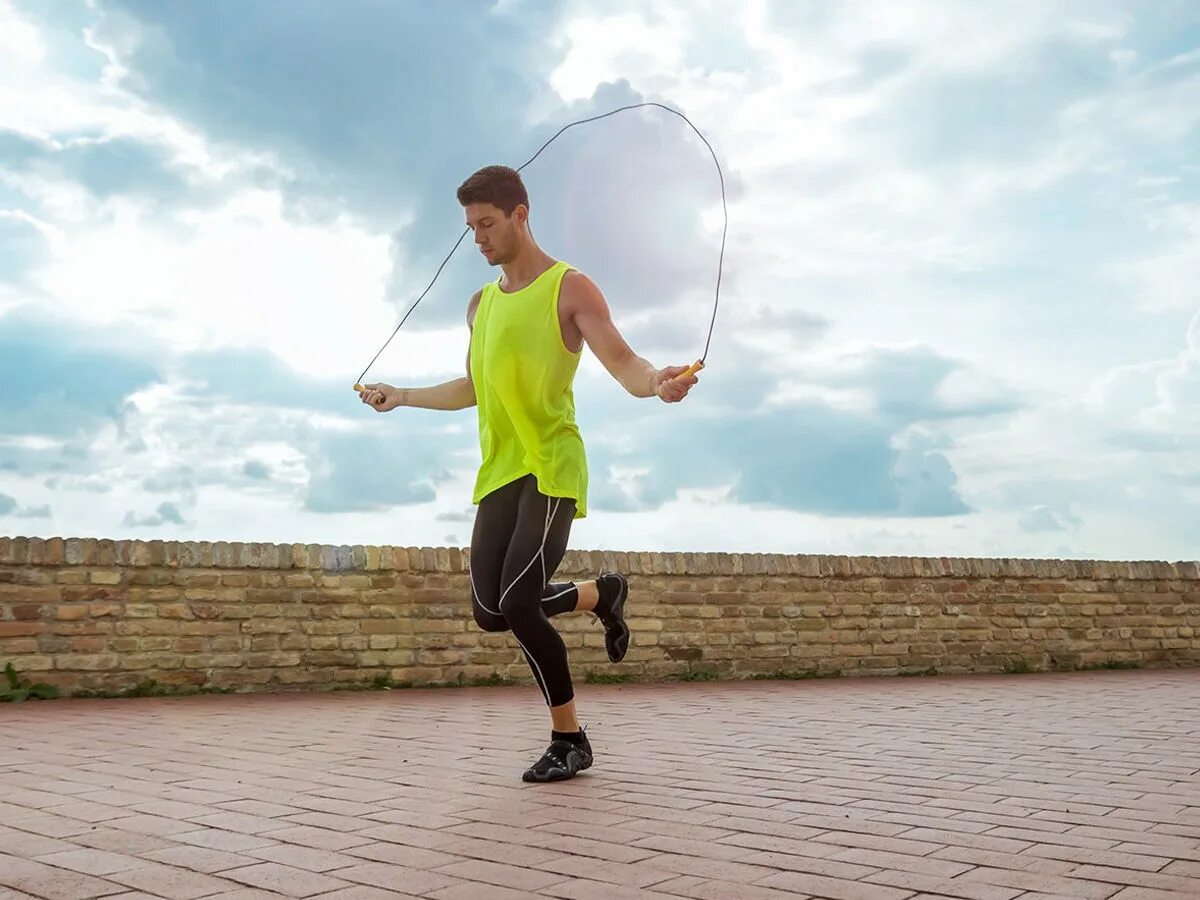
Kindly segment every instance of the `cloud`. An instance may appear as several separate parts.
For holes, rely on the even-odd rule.
[[[387,270],[387,240],[348,219],[322,226],[285,220],[277,192],[246,190],[213,207],[179,212],[168,227],[133,208],[112,222],[102,221],[71,229],[60,240],[53,260],[42,267],[33,281],[43,294],[60,299],[64,312],[83,322],[135,322],[163,355],[250,348],[271,352],[295,368],[326,376],[340,374],[347,391],[390,317],[381,295]]]
[[[98,331],[86,337],[65,322],[25,313],[0,318],[0,381],[6,388],[0,395],[0,433],[67,437],[92,431],[105,423],[117,423],[123,412],[125,398],[134,391],[161,380],[157,367],[135,355],[120,336],[110,331]]]
[[[328,378],[316,378],[293,368],[273,353],[254,347],[202,351],[181,357],[175,370],[179,378],[187,383],[186,395],[210,403],[228,403],[265,406],[275,409],[300,409],[333,413],[353,410],[357,399],[344,383]]]
[[[0,443],[0,464],[21,475],[55,472],[45,485],[56,490],[141,492],[173,496],[150,517],[129,511],[122,522],[140,528],[183,523],[180,504],[194,507],[202,490],[243,480],[256,491],[280,493],[314,513],[377,510],[433,501],[436,487],[457,472],[470,469],[475,452],[472,412],[453,418],[429,411],[403,410],[382,417],[361,404],[341,383],[297,372],[270,353],[255,349],[231,349],[180,355],[160,367],[134,360],[127,347],[147,343],[145,335],[129,330],[118,343],[105,329],[81,329],[67,322],[53,329],[16,315],[0,320],[0,374],[18,390],[0,400],[5,432],[38,436]],[[42,402],[43,382],[62,385],[54,403]],[[70,428],[63,424],[64,403],[71,415]]]
[[[27,271],[35,267],[47,254],[47,243],[44,235],[36,220],[26,214],[0,210],[0,283],[21,284]]]
[[[401,435],[395,429],[390,436],[364,432],[324,434],[318,437],[309,457],[312,476],[305,495],[304,509],[320,513],[339,513],[372,510],[377,511],[405,505],[429,503],[436,499],[438,486],[452,479],[455,452],[463,450],[466,441],[451,431],[431,427],[409,426],[406,422]]]
[[[190,466],[182,465],[150,475],[141,482],[142,489],[151,493],[172,493],[181,492],[190,493],[194,492],[197,486],[197,474]],[[217,483],[222,479],[218,476],[211,478],[211,483]]]
[[[13,497],[0,492],[0,518],[8,516],[30,519],[51,517],[51,511],[49,506],[31,507],[21,507]]]
[[[44,482],[45,487],[54,491],[80,491],[99,494],[112,492],[114,488],[113,484],[101,474],[89,474],[85,475],[57,475],[46,478]],[[17,471],[19,467],[14,464],[11,471]]]
[[[1171,203],[1157,206],[1143,216],[1148,231],[1162,237],[1139,258],[1111,263],[1108,269],[1114,279],[1135,288],[1140,308],[1151,312],[1175,309],[1193,311],[1200,307],[1200,254],[1196,249],[1200,242],[1200,203]],[[1196,87],[1200,91],[1200,78]]]
[[[63,181],[82,186],[97,199],[102,200],[117,195],[126,195],[160,203],[181,201],[190,188],[186,178],[173,168],[175,153],[169,145],[149,142],[134,137],[105,135],[74,137],[64,141],[35,139],[10,131],[0,132],[0,161],[18,175],[32,175],[43,181]]]
[[[284,30],[273,12],[228,2],[209,3],[203,10],[140,2],[106,2],[97,26],[97,39],[121,60],[126,88],[148,102],[171,108],[217,141],[267,149],[288,161],[288,213],[298,219],[334,218],[347,208],[405,242],[394,287],[399,305],[413,299],[463,226],[453,189],[474,169],[488,162],[511,159],[527,147],[522,128],[530,107],[553,96],[540,85],[538,67],[553,65],[556,52],[543,41],[557,21],[557,4],[539,4],[514,17],[456,4],[332,8],[309,2],[291,6]],[[458,299],[428,304],[435,323],[459,316],[480,277],[447,271],[438,296]],[[214,37],[232,29],[239,34],[238,46]],[[454,34],[454,41],[429,41],[432,33]]]
[[[387,290],[397,319],[424,288],[464,225],[453,191],[471,171],[495,161],[517,166],[565,123],[644,98],[623,81],[601,87],[594,97],[566,105],[543,83],[565,52],[543,39],[559,22],[558,4],[541,4],[515,15],[445,4],[416,8],[327,9],[305,3],[289,10],[288,29],[280,30],[276,16],[221,2],[198,11],[140,2],[109,2],[100,9],[120,14],[98,23],[99,41],[123,45],[117,53],[129,74],[124,86],[149,101],[169,105],[215,139],[262,147],[286,159],[294,176],[285,183],[289,215],[302,220],[344,208],[392,234],[392,272]],[[654,110],[633,112],[568,131],[524,173],[531,192],[534,230],[551,252],[602,278],[624,311],[668,303],[715,281],[716,239],[700,218],[719,204],[716,173],[707,152],[681,120]],[[415,331],[461,321],[468,297],[494,276],[466,241],[408,327]],[[434,66],[427,31],[456,35],[451,46],[439,46]],[[235,24],[240,37],[237,51],[210,37]],[[724,172],[732,194],[739,190],[736,170],[726,159]],[[734,286],[737,266],[729,264],[725,276]],[[470,74],[485,70],[494,74],[481,81]]]
[[[170,524],[181,526],[185,524],[183,517],[177,505],[169,502],[162,502],[157,508],[154,514],[140,517],[132,511],[127,512],[123,523],[126,527],[139,528],[155,528]]]
[[[269,467],[260,461],[254,460],[247,460],[243,466],[243,474],[250,479],[258,481],[265,481],[269,480],[271,476]]]
[[[728,501],[834,516],[954,516],[971,512],[959,493],[957,476],[946,452],[954,446],[948,438],[935,439],[927,428],[972,418],[996,416],[1018,409],[1017,401],[993,396],[969,402],[945,399],[938,393],[947,376],[963,366],[920,347],[866,349],[802,366],[782,378],[764,358],[733,375],[722,372],[705,377],[685,403],[673,408],[632,404],[606,399],[611,409],[589,410],[579,416],[594,467],[592,505],[602,511],[654,510],[677,497],[681,491],[725,489]],[[844,393],[862,398],[858,406],[837,402]],[[613,422],[623,423],[618,432],[625,440],[612,440]],[[731,382],[710,393],[708,382]],[[628,405],[629,413],[612,412]]]
[[[806,7],[779,0],[768,4],[771,23],[804,41],[822,41],[831,51],[890,50],[906,53],[913,68],[925,73],[957,76],[984,71],[1007,71],[1030,64],[1042,53],[1058,50],[1065,44],[1105,44],[1120,39],[1128,29],[1128,21],[1119,9],[1102,4],[1050,7],[1028,0],[1003,7],[959,6],[949,9],[933,0],[913,0],[901,5],[874,0],[849,7]]]
[[[1022,514],[1018,524],[1023,531],[1032,533],[1049,532],[1063,532],[1081,527],[1083,523],[1083,519],[1064,510],[1055,511],[1045,504],[1033,507]]]
[[[1200,308],[1190,322],[1186,335],[1186,347],[1171,365],[1160,374],[1157,385],[1159,401],[1151,413],[1161,412],[1174,428],[1186,428],[1200,435]]]

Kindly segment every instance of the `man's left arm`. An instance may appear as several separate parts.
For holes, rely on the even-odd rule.
[[[612,320],[609,307],[600,289],[586,276],[578,272],[571,272],[565,277],[561,289],[569,310],[587,345],[613,377],[633,396],[642,398],[656,396],[667,402],[677,402],[683,399],[698,380],[693,374],[683,379],[675,377],[688,370],[688,366],[674,366],[658,369],[635,353],[622,336]]]

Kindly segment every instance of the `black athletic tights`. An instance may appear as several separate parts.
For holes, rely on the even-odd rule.
[[[575,513],[575,500],[548,496],[539,492],[535,476],[528,475],[488,494],[479,504],[469,553],[474,621],[486,632],[511,631],[519,643],[549,707],[559,706],[573,700],[573,690],[565,644],[547,617],[575,610],[579,594],[574,583],[551,584],[547,582],[563,559]]]

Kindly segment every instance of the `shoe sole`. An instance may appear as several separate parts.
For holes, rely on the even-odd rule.
[[[624,618],[625,607],[629,588],[627,578],[620,576],[621,590],[615,602],[615,617],[619,625],[620,630],[610,643],[606,632],[606,651],[611,662],[618,663],[624,658],[628,650],[630,639],[630,630]]]

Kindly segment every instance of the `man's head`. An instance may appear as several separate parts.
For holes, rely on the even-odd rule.
[[[465,212],[467,225],[474,231],[475,240],[490,265],[501,265],[516,257],[521,241],[528,238],[527,224],[529,211],[528,194],[518,171],[505,166],[488,166],[474,173],[458,188],[457,197]]]

